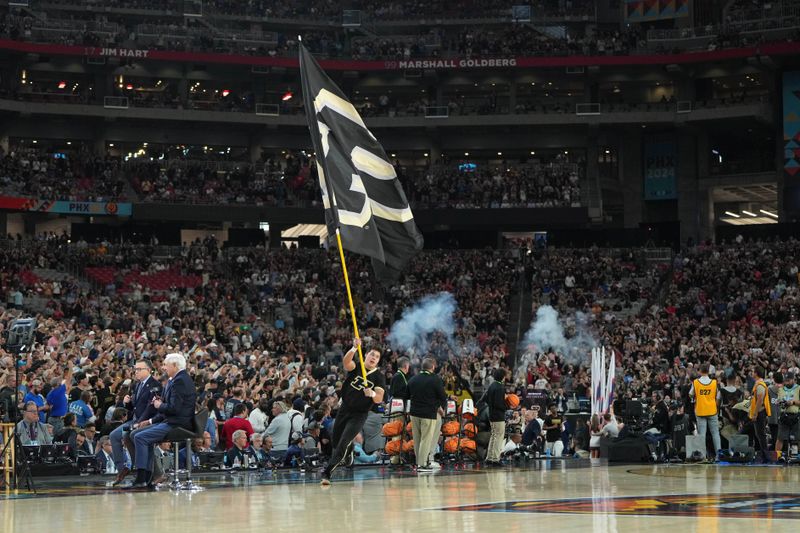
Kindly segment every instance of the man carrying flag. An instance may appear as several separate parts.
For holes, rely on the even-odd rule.
[[[387,282],[396,281],[405,265],[423,247],[423,240],[396,174],[383,149],[344,94],[325,73],[301,43],[300,47],[300,67],[305,108],[316,156],[318,175],[329,236],[335,235],[339,251],[355,337],[353,348],[345,355],[343,363],[349,375],[342,389],[342,405],[335,421],[333,440],[334,450],[330,461],[323,471],[322,484],[329,485],[331,473],[342,462],[352,441],[361,430],[370,409],[384,400],[385,378],[377,367],[380,360],[380,350],[373,349],[363,356],[343,248],[370,257],[378,281]],[[359,356],[358,361],[353,360],[357,350]]]
[[[354,339],[353,347],[346,353],[343,359],[343,367],[348,373],[341,390],[342,402],[334,422],[332,437],[332,443],[333,451],[331,457],[323,471],[321,483],[329,486],[332,471],[345,462],[347,457],[352,451],[350,447],[357,434],[361,432],[368,415],[372,408],[383,401],[386,386],[385,377],[377,366],[380,360],[381,352],[375,348],[369,350],[365,357],[363,366],[357,364],[354,357],[361,345],[360,339]],[[366,378],[362,377],[365,372]]]

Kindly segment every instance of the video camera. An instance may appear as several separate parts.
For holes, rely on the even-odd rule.
[[[37,322],[36,318],[24,318],[14,320],[7,331],[6,341],[5,346],[6,350],[14,352],[18,354],[27,346],[31,346],[34,340],[34,334],[37,326]]]
[[[525,461],[539,458],[541,454],[539,448],[536,444],[526,445],[521,444],[516,447],[518,448],[503,453],[501,457],[513,460],[518,460]]]

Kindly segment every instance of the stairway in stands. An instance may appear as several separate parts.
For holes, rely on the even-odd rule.
[[[83,290],[91,290],[92,285],[89,281],[82,277],[76,276],[70,273],[54,269],[34,268],[36,269],[21,271],[20,278],[24,285],[28,286],[32,286],[44,281],[56,281],[63,282],[67,280],[75,281]],[[46,307],[49,298],[34,295],[36,296],[27,296],[24,301],[25,308],[31,312],[36,313],[42,312]]]
[[[507,343],[510,359],[516,363],[520,343],[524,335],[530,326],[532,318],[532,291],[527,288],[522,274],[512,290],[509,307],[509,322],[507,339]]]

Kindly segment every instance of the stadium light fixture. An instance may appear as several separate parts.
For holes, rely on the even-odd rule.
[[[763,209],[759,209],[760,213],[762,213],[766,215],[777,219],[778,218],[779,218],[777,214],[773,212],[768,211]]]
[[[288,101],[292,99],[293,98],[293,94],[291,91],[287,91],[282,97],[282,101]]]
[[[464,154],[465,156],[469,156],[469,152],[465,152]]]
[[[531,155],[535,155],[535,151],[531,151],[530,154]]]
[[[63,80],[58,83],[58,89],[65,89],[67,84],[65,80],[64,82]]]
[[[429,155],[427,152],[423,154],[425,156],[423,157],[428,157]]]
[[[735,218],[740,218],[740,215],[733,213],[729,211],[725,211],[725,214]]]
[[[742,210],[742,213],[753,217],[759,216],[747,210]]]
[[[133,85],[129,83],[130,84],[126,84],[125,88],[127,89],[125,90],[131,90],[133,89]]]
[[[223,89],[221,94],[222,94],[223,98],[224,97],[230,96],[229,95],[231,91],[227,89]]]
[[[502,156],[502,152],[497,152],[498,157],[499,156]]]

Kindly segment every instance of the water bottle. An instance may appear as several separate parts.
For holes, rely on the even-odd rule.
[[[245,469],[249,469],[250,466],[249,455],[245,454],[244,457],[244,467]]]

